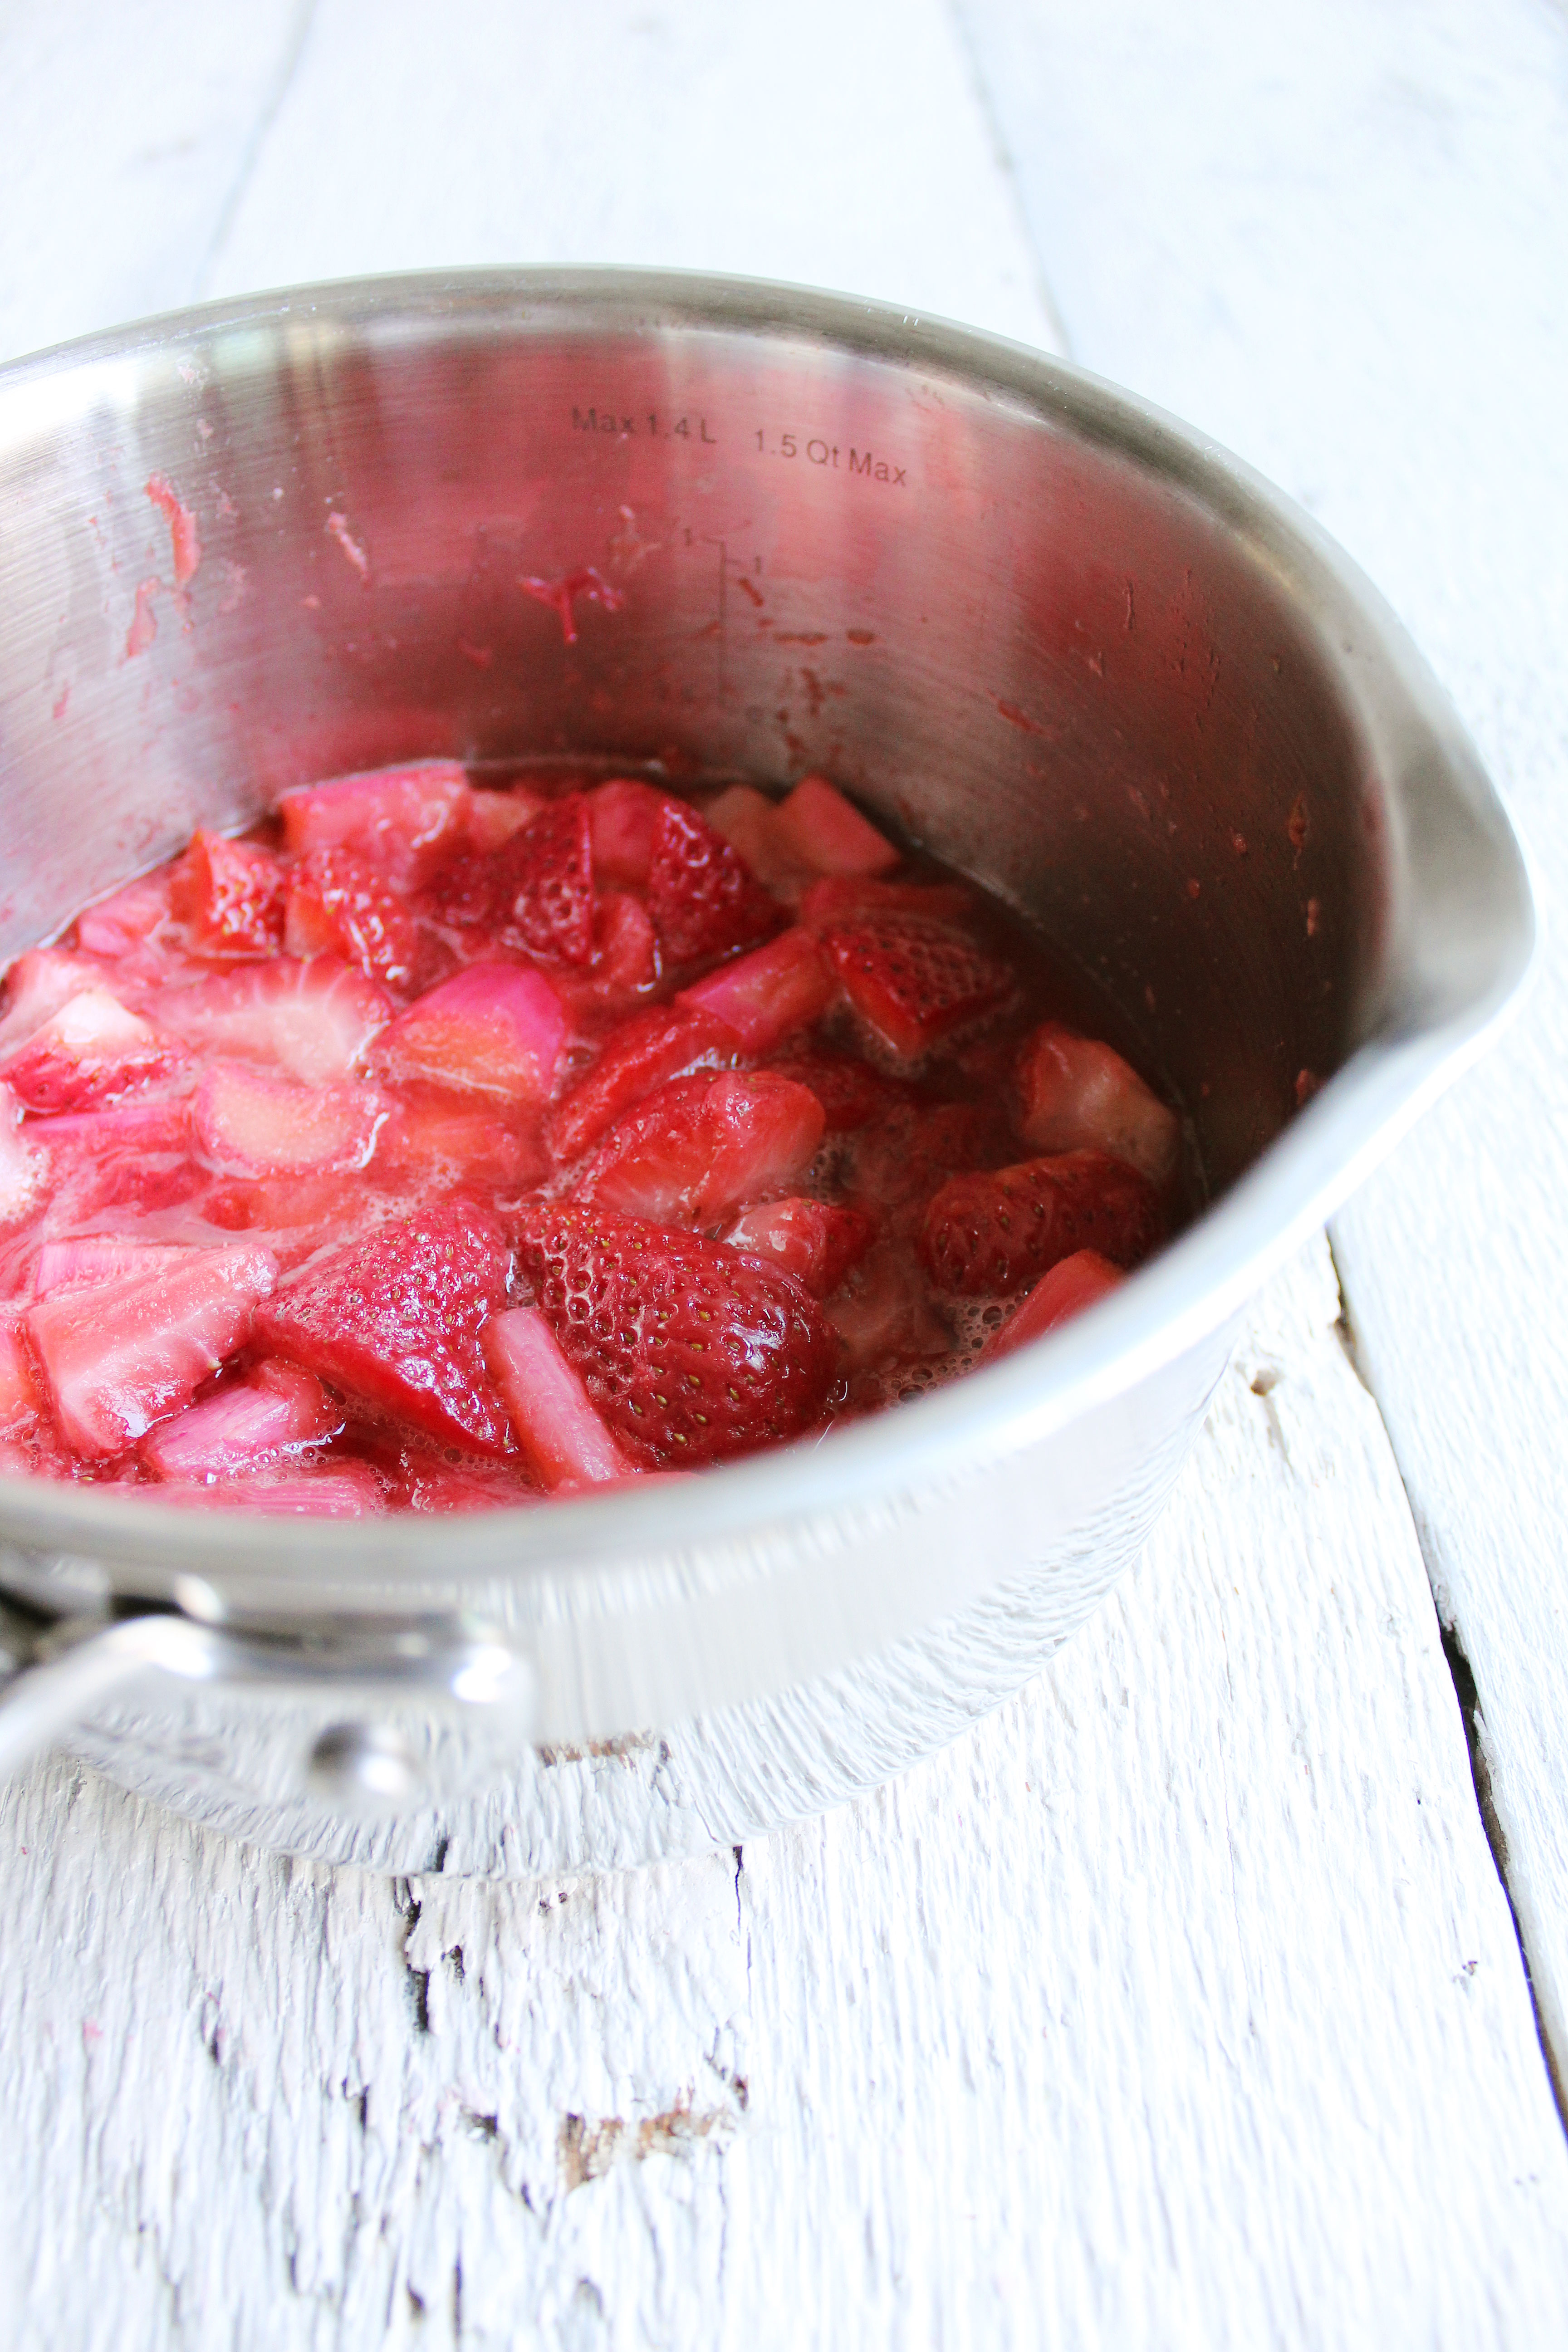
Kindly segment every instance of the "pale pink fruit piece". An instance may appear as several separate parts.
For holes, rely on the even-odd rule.
[[[809,1197],[792,1196],[749,1209],[722,1237],[732,1247],[777,1262],[816,1297],[825,1297],[836,1291],[872,1243],[875,1229],[869,1217],[858,1208],[829,1204]]]
[[[154,1002],[159,1023],[188,1044],[207,1053],[268,1064],[306,1086],[322,1086],[347,1076],[393,1014],[392,1001],[374,982],[334,958],[321,957],[305,963],[281,956],[185,988],[163,991]]]
[[[171,918],[170,876],[166,872],[142,877],[86,909],[76,920],[77,945],[85,952],[115,960],[132,953],[153,937]]]
[[[836,876],[814,881],[800,900],[800,922],[816,932],[863,918],[904,915],[923,918],[934,923],[960,922],[976,911],[976,894],[963,884],[894,882],[873,876]]]
[[[827,1321],[843,1341],[849,1364],[858,1369],[888,1356],[925,1356],[951,1347],[951,1335],[932,1306],[921,1274],[902,1242],[880,1243],[851,1274],[847,1284],[824,1310]]]
[[[764,1072],[681,1078],[661,1089],[613,1129],[599,1147],[578,1189],[581,1196],[626,1215],[665,1226],[705,1227],[731,1215],[745,1202],[775,1195],[796,1185],[819,1148],[826,1124],[821,1105],[805,1087]]]
[[[468,807],[467,835],[469,845],[483,853],[494,850],[531,824],[546,803],[542,797],[521,786],[515,785],[503,790],[474,790]]]
[[[1079,1035],[1059,1023],[1048,1020],[1034,1031],[1020,1053],[1017,1081],[1022,1104],[1017,1130],[1033,1150],[1043,1155],[1058,1155],[1082,1149],[1100,1150],[1128,1162],[1162,1190],[1173,1181],[1181,1158],[1181,1129],[1177,1115],[1158,1098],[1126,1061],[1104,1043]]]
[[[81,956],[51,948],[26,950],[7,970],[5,1013],[0,1018],[0,1060],[14,1053],[73,997],[88,990],[102,986],[104,977],[99,966]]]
[[[506,1403],[514,1433],[532,1471],[546,1488],[553,1489],[565,1482],[598,1483],[627,1475],[634,1467],[590,1400],[581,1377],[566,1360],[549,1325],[535,1307],[523,1306],[490,1318],[481,1336],[486,1361]]]
[[[188,1253],[182,1245],[142,1243],[111,1235],[95,1235],[47,1242],[39,1250],[34,1275],[35,1295],[40,1298],[56,1291],[154,1273],[181,1261]]]
[[[138,1448],[142,1460],[162,1477],[193,1479],[229,1477],[252,1472],[279,1455],[327,1439],[342,1426],[343,1412],[332,1404],[321,1382],[310,1372],[282,1360],[264,1361],[245,1380],[193,1406],[152,1432]]]
[[[207,1068],[197,1092],[192,1114],[195,1137],[206,1160],[226,1172],[254,1177],[343,1172],[363,1168],[371,1158],[386,1107],[374,1088],[347,1081],[323,1087],[305,1087],[277,1080],[240,1065],[218,1063]]]
[[[9,1088],[0,1084],[0,1228],[18,1222],[38,1206],[49,1162],[47,1154],[34,1148],[18,1129],[19,1108]]]
[[[375,1144],[378,1169],[396,1168],[425,1172],[467,1189],[513,1194],[540,1181],[550,1169],[539,1113],[529,1106],[519,1114],[482,1100],[476,1102],[441,1087],[415,1084],[382,1097],[390,1113]]]
[[[382,1515],[387,1507],[382,1484],[368,1465],[351,1461],[282,1475],[205,1484],[171,1483],[146,1491],[159,1502],[254,1513],[343,1519]]]
[[[462,767],[453,761],[431,761],[351,774],[284,793],[279,804],[287,849],[300,856],[316,848],[346,848],[373,860],[401,887],[413,887],[429,879],[468,831],[473,793]]]
[[[149,1274],[56,1293],[29,1308],[24,1322],[43,1373],[60,1434],[73,1450],[89,1460],[114,1455],[145,1433],[154,1422],[189,1403],[197,1387],[247,1338],[256,1305],[274,1287],[278,1264],[269,1250],[254,1245],[184,1251],[180,1261]]]
[[[764,946],[724,965],[680,993],[677,1001],[721,1020],[737,1034],[748,1055],[764,1055],[794,1032],[810,1025],[825,1012],[837,994],[837,984],[811,932],[797,926]]]
[[[819,876],[858,877],[883,874],[900,862],[900,852],[880,834],[857,808],[823,778],[816,775],[803,780],[777,808],[775,821],[779,835],[797,858]]]
[[[0,1435],[12,1436],[33,1424],[38,1416],[40,1402],[31,1366],[16,1318],[0,1318]]]
[[[550,1095],[566,1029],[565,1013],[559,995],[543,975],[529,966],[476,962],[431,991],[394,1021],[378,1037],[373,1057],[377,1069],[391,1078],[420,1078],[512,1101],[545,1100]]]
[[[774,895],[793,900],[813,878],[816,870],[779,828],[780,806],[753,786],[738,783],[726,789],[705,806],[704,813],[710,824],[735,848],[753,875]]]
[[[4,1064],[4,1077],[14,1093],[29,1108],[41,1112],[69,1112],[109,1102],[167,1072],[182,1056],[177,1046],[103,988],[90,987],[68,999]]]
[[[987,1341],[981,1361],[992,1362],[1060,1325],[1109,1294],[1126,1278],[1123,1271],[1094,1250],[1082,1250],[1058,1261],[1030,1290],[1016,1311]]]
[[[640,888],[647,880],[654,828],[665,795],[650,785],[634,779],[614,779],[595,788],[587,796],[594,870],[598,879]]]

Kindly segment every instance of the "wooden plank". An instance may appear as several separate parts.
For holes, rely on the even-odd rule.
[[[1343,1352],[1333,1276],[1321,1242],[1261,1302],[1151,1552],[1118,1598],[1020,1698],[942,1757],[859,1806],[728,1857],[564,1886],[389,1882],[277,1861],[156,1815],[68,1765],[41,1769],[0,1806],[10,1964],[0,1976],[1,2187],[23,2262],[11,2342],[265,2346],[847,2343],[1406,2344],[1481,2347],[1560,2342],[1568,2325],[1568,2157],[1541,2064],[1508,1911],[1483,1838],[1425,1574],[1381,1421]]]
[[[1568,136],[1568,23],[1531,0],[1255,8],[1222,0],[1197,21],[1132,0],[1082,14],[1059,0],[962,0],[1077,355],[1163,400],[1262,466],[1332,529],[1391,598],[1451,692],[1535,849],[1552,901],[1568,887],[1564,751],[1568,741],[1568,464],[1561,417],[1568,369],[1568,229],[1560,163]],[[1410,1489],[1439,1604],[1470,1661],[1510,1878],[1558,2069],[1568,2066],[1568,1452],[1562,1442],[1568,1272],[1562,1197],[1568,1118],[1568,956],[1559,923],[1541,984],[1518,1031],[1418,1133],[1333,1229],[1357,1334]]]

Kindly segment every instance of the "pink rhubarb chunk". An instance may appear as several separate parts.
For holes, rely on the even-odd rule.
[[[382,1485],[368,1465],[349,1460],[340,1465],[277,1476],[214,1484],[171,1482],[156,1491],[159,1503],[221,1508],[253,1513],[341,1519],[381,1515],[387,1508]]]
[[[184,988],[162,992],[155,1002],[159,1023],[193,1046],[206,1053],[268,1064],[306,1086],[321,1086],[346,1076],[392,1015],[392,1002],[374,982],[333,957],[319,957],[306,963],[281,956]]]
[[[34,1292],[40,1298],[58,1290],[94,1285],[157,1272],[185,1258],[188,1251],[182,1245],[141,1243],[109,1234],[47,1242],[39,1251],[34,1273]]]
[[[837,991],[813,933],[796,927],[759,950],[724,965],[679,994],[677,1001],[724,1022],[738,1035],[747,1055],[765,1055],[794,1031],[810,1025],[826,1011]]]
[[[24,1322],[44,1375],[59,1433],[72,1450],[89,1460],[114,1455],[144,1434],[154,1422],[189,1403],[197,1387],[247,1339],[255,1308],[274,1286],[278,1264],[269,1250],[254,1245],[183,1251],[180,1259],[153,1273],[54,1293],[30,1308]]]
[[[317,1089],[290,1085],[238,1065],[219,1063],[207,1068],[196,1095],[192,1119],[198,1142],[208,1161],[227,1172],[254,1177],[351,1171],[363,1167],[373,1153],[385,1108],[375,1088],[347,1082]]]
[[[313,849],[344,848],[373,860],[401,887],[414,887],[428,880],[468,833],[472,793],[463,769],[456,762],[433,761],[354,773],[285,793],[279,804],[287,849],[300,856]]]
[[[628,1475],[633,1465],[591,1402],[582,1379],[565,1358],[549,1325],[535,1307],[516,1307],[491,1318],[482,1333],[486,1360],[507,1405],[518,1442],[540,1482],[550,1490],[567,1483],[600,1483]]]
[[[1079,1035],[1059,1023],[1047,1020],[1033,1032],[1021,1052],[1018,1067],[1021,1137],[1039,1154],[1057,1155],[1082,1149],[1101,1150],[1136,1168],[1158,1188],[1167,1187],[1178,1171],[1182,1133],[1176,1114],[1158,1098],[1123,1058],[1106,1044]]]
[[[325,1440],[342,1425],[342,1412],[332,1405],[321,1381],[304,1369],[281,1361],[263,1362],[247,1379],[193,1406],[146,1436],[139,1449],[142,1460],[162,1477],[200,1480],[245,1475],[285,1454]]]
[[[800,860],[821,877],[869,876],[885,873],[900,862],[900,853],[855,807],[825,779],[814,776],[803,780],[777,808],[775,821],[778,834]]]
[[[567,1024],[560,996],[544,977],[530,966],[475,962],[420,998],[381,1034],[373,1056],[376,1068],[388,1077],[425,1079],[513,1101],[545,1100],[550,1094]]]

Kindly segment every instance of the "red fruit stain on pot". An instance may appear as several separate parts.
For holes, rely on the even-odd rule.
[[[136,589],[133,614],[125,642],[125,658],[129,660],[142,654],[154,642],[157,633],[157,620],[153,605],[163,588],[162,581],[155,575],[141,582]]]
[[[530,596],[553,609],[560,619],[564,644],[571,646],[577,642],[575,603],[581,597],[598,604],[608,613],[618,613],[624,601],[622,593],[603,577],[595,567],[584,565],[554,579],[533,575],[519,575],[518,583]]]
[[[179,591],[186,587],[196,573],[202,559],[202,546],[195,515],[183,501],[165,477],[155,473],[149,478],[144,487],[146,497],[159,509],[169,523],[172,541],[174,587]]]
[[[369,585],[371,572],[369,559],[364,546],[353,534],[344,515],[335,510],[329,513],[324,528],[339,546],[347,561],[364,584]]]

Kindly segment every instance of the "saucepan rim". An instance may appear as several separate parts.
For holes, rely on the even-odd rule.
[[[0,1541],[89,1559],[137,1592],[172,1591],[179,1579],[262,1580],[307,1617],[323,1582],[339,1608],[359,1582],[377,1592],[542,1581],[571,1604],[572,1570],[589,1563],[597,1570],[579,1605],[602,1609],[617,1567],[641,1579],[650,1561],[892,1494],[906,1496],[1040,1441],[1142,1381],[1222,1326],[1489,1041],[1515,1006],[1537,950],[1534,901],[1526,854],[1443,691],[1382,596],[1333,540],[1271,483],[1200,431],[1072,362],[981,331],[878,303],[774,281],[663,270],[485,268],[340,280],[189,308],[61,344],[0,367],[0,443],[48,423],[47,394],[64,377],[247,329],[437,333],[505,325],[651,326],[819,342],[992,394],[1172,481],[1313,599],[1319,643],[1336,646],[1396,817],[1419,775],[1424,826],[1443,816],[1466,827],[1468,856],[1435,883],[1419,859],[1407,862],[1403,946],[1383,1024],[1195,1223],[1110,1299],[1045,1341],[848,1428],[645,1490],[463,1516],[335,1523],[210,1514],[26,1479],[0,1478]],[[1481,931],[1465,978],[1438,996],[1422,990],[1418,967],[1457,913]]]

